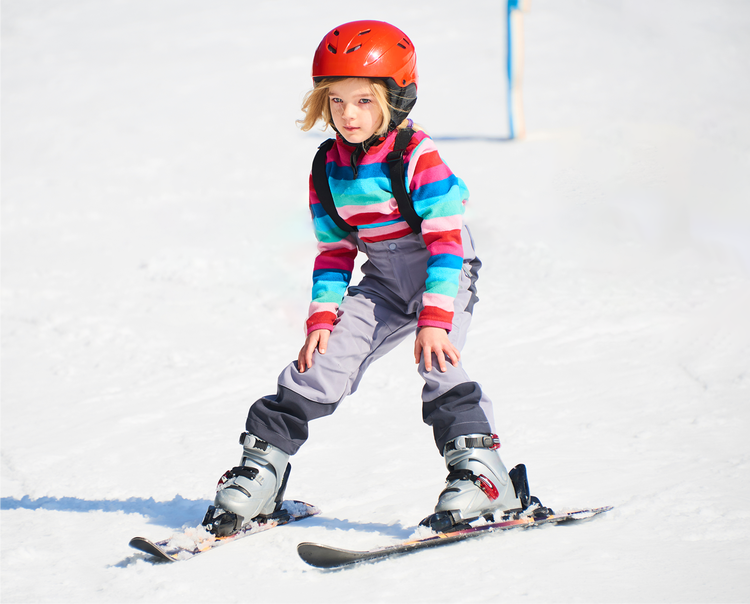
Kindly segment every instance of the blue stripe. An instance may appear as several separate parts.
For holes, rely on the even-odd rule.
[[[327,212],[326,212],[321,203],[318,203],[310,205],[311,212],[314,219],[319,219],[328,216]]]
[[[458,178],[454,176],[433,182],[425,184],[416,189],[412,193],[413,200],[423,200],[431,198],[436,198],[445,196],[449,194],[453,188],[458,186]],[[458,194],[451,196],[457,198],[458,198]]]
[[[376,163],[361,165],[358,168],[357,180],[375,178],[383,178],[388,179],[388,163]],[[355,181],[353,169],[349,166],[341,166],[334,162],[328,162],[326,166],[326,171],[329,179],[345,181]]]
[[[459,273],[459,269],[447,268],[442,267],[428,266],[426,283],[431,284],[441,282],[453,285],[458,283],[457,274]]]
[[[319,300],[323,298],[331,300],[330,295],[332,294],[338,298],[335,302],[340,303],[340,298],[342,298],[350,281],[351,275],[348,271],[326,269],[313,270],[313,277],[312,300]]]
[[[431,256],[428,260],[428,267],[436,267],[457,270],[461,270],[463,263],[463,258],[453,254],[444,253]]]

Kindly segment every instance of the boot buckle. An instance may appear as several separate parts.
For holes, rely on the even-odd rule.
[[[484,493],[491,501],[495,501],[499,496],[499,492],[496,486],[487,478],[483,475],[478,475],[480,476],[475,477],[474,482]]]

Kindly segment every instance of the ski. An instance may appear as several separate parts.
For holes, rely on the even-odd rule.
[[[485,536],[491,533],[520,528],[527,528],[549,524],[558,524],[588,520],[613,508],[609,506],[557,514],[553,513],[542,517],[531,515],[470,527],[447,533],[432,533],[428,536],[414,539],[399,544],[362,551],[353,551],[311,542],[300,543],[297,548],[299,556],[308,564],[315,567],[329,569],[340,568],[359,563],[384,559],[428,548],[445,545],[477,537]]]
[[[318,514],[320,510],[314,506],[300,501],[287,500],[282,503],[281,509],[269,518],[249,522],[238,531],[230,535],[222,537],[217,537],[210,533],[202,526],[187,529],[167,539],[155,542],[142,537],[135,537],[128,542],[131,547],[151,555],[159,561],[172,562],[188,560],[198,555],[230,542],[280,526],[301,520]]]

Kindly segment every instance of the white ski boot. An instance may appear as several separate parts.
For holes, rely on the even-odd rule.
[[[434,513],[419,524],[430,527],[437,532],[447,532],[467,527],[468,523],[481,517],[493,522],[495,513],[506,514],[520,512],[528,507],[530,499],[525,467],[521,463],[508,473],[497,451],[501,445],[496,435],[473,434],[458,437],[446,444],[444,451],[445,462],[449,471],[445,488],[440,495]]]
[[[265,441],[246,432],[240,435],[240,442],[243,446],[243,452],[240,464],[224,474],[219,481],[215,498],[214,505],[209,507],[203,522],[209,531],[218,536],[230,535],[240,529],[243,525],[257,517],[268,518],[280,509],[291,466],[288,462],[289,455]]]

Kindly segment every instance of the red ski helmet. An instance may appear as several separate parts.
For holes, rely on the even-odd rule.
[[[410,39],[400,30],[394,26],[380,21],[364,20],[347,23],[333,29],[323,38],[314,55],[312,74],[313,80],[317,82],[325,78],[338,77],[363,77],[383,80],[388,89],[392,115],[389,130],[393,129],[405,119],[416,102],[418,79],[415,49]]]

